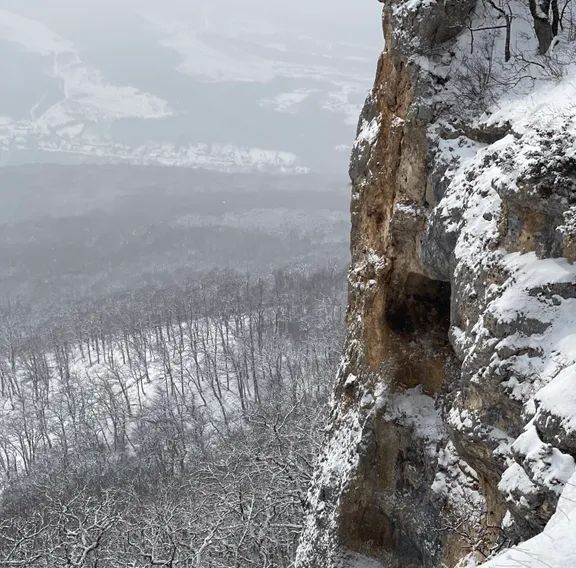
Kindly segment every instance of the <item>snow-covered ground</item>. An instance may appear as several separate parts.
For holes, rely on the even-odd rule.
[[[143,319],[136,322],[137,328],[131,333],[94,341],[39,351],[19,357],[13,367],[9,358],[0,360],[1,391],[0,396],[0,475],[5,480],[31,471],[40,455],[54,453],[60,457],[68,452],[92,451],[98,446],[112,452],[132,452],[143,443],[142,432],[149,424],[178,415],[182,427],[191,437],[197,428],[202,431],[202,443],[210,444],[211,437],[237,420],[240,413],[258,403],[272,392],[272,381],[281,379],[274,371],[282,368],[284,362],[293,363],[298,356],[288,340],[281,345],[267,340],[263,351],[258,345],[254,321],[250,324],[248,316],[209,317],[157,327]],[[292,382],[290,389],[297,397],[310,379],[308,375]]]
[[[200,167],[225,171],[273,171],[285,173],[304,173],[306,168],[299,165],[297,156],[289,152],[256,148],[244,148],[233,145],[209,144],[180,145],[172,142],[143,144],[138,146],[116,143],[112,137],[95,133],[94,128],[122,119],[154,120],[174,116],[167,102],[154,95],[129,86],[112,84],[106,81],[99,70],[84,62],[77,48],[70,42],[40,22],[0,9],[0,38],[17,45],[27,51],[47,59],[50,63],[49,76],[61,86],[62,99],[40,112],[41,100],[29,112],[29,116],[23,120],[15,120],[5,117],[0,123],[0,151],[27,150],[32,144],[38,149],[53,155],[61,153],[82,156],[87,160],[98,159],[109,162],[125,162],[143,165],[152,164]]]
[[[569,568],[576,565],[576,475],[573,475],[567,482],[564,490],[559,500],[558,508],[542,533],[531,539],[503,553],[493,560],[482,565],[486,568]]]

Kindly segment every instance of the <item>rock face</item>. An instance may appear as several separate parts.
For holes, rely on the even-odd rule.
[[[462,82],[474,80],[461,31],[491,17],[474,0],[386,1],[384,7],[385,50],[380,58],[375,83],[361,116],[350,168],[352,183],[352,263],[349,276],[348,342],[336,384],[327,440],[309,495],[309,511],[296,562],[299,568],[384,566],[390,568],[473,566],[541,532],[555,511],[564,488],[574,474],[576,450],[576,272],[575,266],[576,160],[573,115],[551,121],[512,111],[485,117],[462,116]]]

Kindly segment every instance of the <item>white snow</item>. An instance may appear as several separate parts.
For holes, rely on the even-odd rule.
[[[542,442],[533,424],[529,424],[523,432],[512,445],[512,451],[521,457],[526,468],[530,470],[534,481],[556,492],[560,492],[576,469],[574,459],[570,456],[561,452],[549,444]]]
[[[374,143],[378,136],[380,131],[381,125],[381,117],[375,117],[369,122],[363,119],[360,127],[358,135],[355,142],[355,146],[362,144],[366,144],[370,145]]]
[[[409,12],[414,12],[424,7],[426,7],[434,3],[435,0],[407,0],[400,4],[394,6],[395,17],[401,17],[402,13]]]
[[[56,128],[60,125],[79,118],[93,120],[100,118],[109,119],[125,117],[158,118],[167,116],[171,113],[166,103],[157,97],[128,86],[116,86],[105,81],[98,70],[82,61],[81,56],[72,43],[51,30],[41,22],[15,14],[5,10],[0,10],[0,38],[16,44],[28,51],[51,60],[51,76],[61,82],[63,99],[48,109],[45,114],[37,118],[34,125],[41,130]]]
[[[429,134],[438,144],[440,158],[448,165],[449,186],[436,211],[447,233],[456,233],[456,278],[467,273],[467,279],[496,275],[493,282],[478,282],[486,294],[479,298],[473,284],[459,290],[463,302],[480,303],[480,316],[475,320],[469,319],[470,310],[463,309],[463,321],[451,331],[451,339],[464,364],[474,363],[478,348],[493,351],[492,359],[471,379],[478,384],[504,370],[507,378],[502,384],[509,396],[524,404],[525,429],[515,441],[499,430],[485,429],[475,411],[451,411],[449,419],[451,427],[493,440],[498,455],[505,459],[507,465],[498,487],[510,504],[520,508],[530,508],[529,497],[546,490],[560,495],[559,509],[542,534],[486,563],[489,568],[501,568],[514,566],[568,568],[576,565],[576,507],[568,505],[575,495],[575,463],[572,457],[542,439],[535,425],[536,421],[551,414],[569,436],[576,431],[576,299],[551,292],[554,286],[568,290],[576,285],[576,266],[561,258],[539,258],[535,252],[510,252],[502,248],[499,224],[504,213],[499,189],[511,195],[518,191],[517,179],[544,155],[548,141],[547,131],[555,131],[570,135],[576,133],[576,67],[572,64],[564,67],[566,75],[558,80],[536,75],[534,82],[507,89],[487,114],[477,121],[476,126],[510,123],[513,133],[492,144],[480,144],[463,138],[442,139],[434,129]],[[569,208],[564,223],[557,230],[562,234],[574,234],[573,212]],[[432,487],[440,493],[450,492],[445,473],[441,471]],[[459,55],[451,64],[452,73],[460,63],[467,39],[462,35]],[[575,148],[565,147],[568,158],[574,158]],[[513,518],[509,514],[504,522],[510,524]],[[514,10],[527,8],[514,3]],[[525,323],[534,320],[533,330]]]
[[[558,508],[546,526],[543,532],[531,539],[499,555],[482,565],[485,568],[570,568],[576,565],[576,473],[568,480],[559,500]]]
[[[100,71],[91,65],[84,62],[78,49],[69,41],[39,22],[4,10],[0,10],[0,38],[15,44],[46,61],[47,75],[57,82],[62,97],[44,110],[39,111],[41,105],[34,105],[27,117],[16,120],[0,119],[0,149],[20,150],[32,147],[49,152],[60,152],[95,158],[110,158],[121,161],[129,157],[133,163],[141,163],[144,148],[130,148],[121,145],[117,146],[103,134],[94,133],[107,130],[114,121],[127,118],[158,119],[171,116],[172,112],[167,103],[158,97],[130,86],[113,84],[104,79]],[[248,162],[280,162],[285,167],[294,160],[292,156],[269,153],[249,150],[241,152],[240,160],[243,167]],[[178,157],[174,149],[167,158],[156,163],[176,163],[189,166],[190,159]],[[235,151],[230,148],[221,148],[215,153],[229,155]],[[167,147],[152,149],[151,154],[166,154]],[[190,152],[205,154],[206,148],[195,148]],[[147,156],[146,163],[153,161]]]
[[[142,165],[153,164],[214,169],[225,171],[260,171],[295,174],[309,171],[294,153],[269,148],[245,147],[229,144],[195,144],[151,143],[139,145],[117,144],[104,132],[114,121],[127,118],[156,119],[169,117],[173,113],[164,100],[129,86],[116,85],[106,81],[98,69],[84,62],[79,52],[73,44],[40,22],[0,9],[0,38],[12,42],[48,61],[49,76],[58,81],[62,92],[62,98],[40,113],[35,105],[27,118],[17,121],[0,116],[0,149],[27,150],[32,140],[35,147],[49,153],[70,154],[80,158]],[[303,91],[282,95],[273,103],[278,111],[289,112],[292,107],[304,101],[313,91]]]
[[[4,134],[0,127],[0,149],[7,148],[26,149],[28,140],[32,137],[36,139],[38,148],[46,152],[63,153],[90,160],[98,159],[110,163],[128,163],[138,165],[157,165],[198,168],[230,172],[269,172],[287,174],[301,174],[309,172],[309,168],[293,153],[271,149],[243,147],[232,145],[206,144],[193,144],[184,146],[171,143],[152,143],[135,146],[115,143],[108,138],[95,138],[85,133],[85,126],[81,123],[70,121],[65,122],[63,117],[58,132],[58,137],[42,138],[38,127],[11,128]]]
[[[569,432],[576,432],[576,365],[572,365],[560,371],[553,381],[539,391],[535,398],[538,402],[540,411],[544,410],[557,417],[560,417],[562,426]],[[569,334],[567,339],[572,345],[572,347],[576,347],[576,326],[571,334],[569,329],[567,330]]]
[[[396,393],[383,393],[386,411],[385,415],[386,419],[413,429],[415,435],[425,442],[435,456],[436,445],[446,434],[442,420],[436,407],[434,398],[423,393],[421,386]]]
[[[356,384],[357,380],[357,376],[351,373],[346,379],[344,383],[345,388],[346,387],[350,387]]]
[[[537,493],[537,488],[531,481],[521,465],[513,461],[503,474],[501,479],[498,485],[498,489],[510,500],[514,499],[516,494],[523,497],[529,495],[533,495]]]
[[[307,89],[302,89],[291,92],[278,94],[274,98],[261,100],[259,104],[265,108],[269,108],[277,112],[286,113],[294,113],[297,111],[297,107],[309,98],[311,94],[318,91]]]

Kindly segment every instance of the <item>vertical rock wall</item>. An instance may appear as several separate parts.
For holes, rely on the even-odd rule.
[[[563,418],[536,401],[542,388],[574,363],[572,350],[553,355],[554,322],[567,307],[576,315],[576,273],[572,267],[574,231],[568,228],[576,176],[569,137],[538,131],[511,134],[509,126],[484,124],[481,129],[464,128],[445,97],[447,75],[440,72],[456,57],[457,39],[475,8],[475,1],[413,2],[387,0],[384,4],[385,49],[379,61],[375,84],[361,115],[350,167],[352,183],[352,263],[349,274],[348,342],[335,388],[329,432],[309,496],[309,510],[297,560],[298,568],[383,566],[389,568],[456,566],[460,561],[481,562],[498,549],[538,533],[553,513],[562,487],[574,470],[574,435],[559,430]],[[560,268],[549,273],[541,263],[563,255]],[[535,368],[555,359],[555,368],[545,377]],[[543,166],[558,153],[565,157],[552,167]],[[542,469],[535,465],[535,454],[548,463]],[[533,337],[551,333],[539,346]],[[553,306],[544,317],[540,308]]]
[[[403,8],[403,2],[388,2],[384,8],[385,49],[379,61],[375,84],[362,113],[350,168],[352,183],[352,264],[349,275],[350,302],[348,316],[349,336],[342,368],[337,381],[331,428],[327,448],[311,493],[311,513],[299,553],[299,566],[348,566],[367,557],[384,562],[386,566],[434,566],[460,548],[459,540],[439,529],[446,504],[431,491],[436,473],[436,447],[447,442],[446,431],[436,407],[439,394],[445,393],[458,373],[458,364],[448,339],[451,291],[449,279],[430,276],[422,261],[421,243],[435,199],[430,187],[430,150],[427,132],[435,117],[434,94],[442,87],[434,76],[421,68],[414,55],[433,52],[438,59],[445,57],[452,38],[460,32],[464,20],[473,7],[473,2],[430,3],[416,16]]]

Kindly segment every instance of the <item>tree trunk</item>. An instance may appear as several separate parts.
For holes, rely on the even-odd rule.
[[[553,26],[549,16],[551,0],[530,0],[530,9],[534,22],[534,29],[538,40],[539,48],[539,54],[544,55],[547,53],[554,38]],[[558,26],[556,22],[556,30]]]

